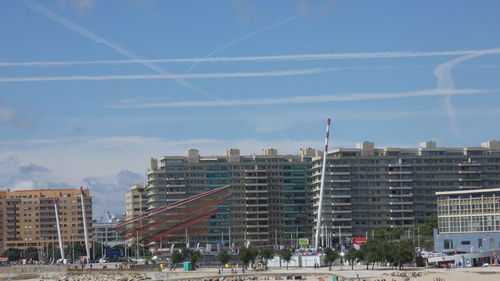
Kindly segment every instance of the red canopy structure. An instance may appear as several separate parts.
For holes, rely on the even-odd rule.
[[[144,244],[149,244],[162,238],[166,241],[174,241],[179,238],[184,237],[186,228],[189,228],[189,232],[190,236],[202,235],[207,232],[207,225],[206,220],[215,215],[218,210],[218,205],[226,200],[231,196],[228,185],[210,190],[188,198],[177,201],[173,203],[144,213],[115,226],[114,227],[123,238],[127,240],[133,238]]]

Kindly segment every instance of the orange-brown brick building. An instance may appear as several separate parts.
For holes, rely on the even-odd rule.
[[[72,242],[79,242],[84,243],[84,233],[83,220],[80,195],[82,191],[78,189],[41,189],[39,190],[22,190],[16,191],[0,190],[0,252],[10,247],[23,249],[29,247],[43,248],[49,245],[58,245],[58,240],[54,202],[57,201],[61,232],[64,245],[68,245]],[[90,191],[83,189],[87,227],[91,239],[92,236],[92,200],[90,195]]]

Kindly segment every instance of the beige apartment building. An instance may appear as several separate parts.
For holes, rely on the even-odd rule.
[[[425,223],[430,217],[437,216],[437,207],[436,192],[495,188],[500,186],[500,141],[487,141],[479,147],[466,147],[460,148],[438,147],[436,142],[431,141],[422,143],[419,148],[375,148],[374,143],[365,141],[361,143],[355,148],[340,148],[329,152],[327,160],[323,222],[332,237],[365,236],[375,229],[385,229],[397,227],[408,228],[420,223]],[[316,219],[322,164],[322,157],[313,158],[312,169],[312,189],[314,220]]]
[[[149,209],[154,209],[217,187],[231,185],[230,191],[232,195],[227,201],[218,205],[218,214],[208,220],[208,233],[195,237],[190,237],[190,241],[197,241],[201,243],[240,247],[248,243],[252,245],[298,245],[298,238],[309,238],[312,230],[310,200],[310,163],[316,152],[312,149],[302,149],[299,155],[279,155],[277,149],[264,149],[261,155],[241,155],[238,149],[227,150],[223,156],[200,156],[199,151],[194,149],[189,150],[184,156],[166,156],[159,159],[152,159],[146,189],[146,196]]]
[[[126,193],[126,219],[132,218],[140,214],[148,209],[147,199],[146,194],[146,187],[142,185],[136,185],[131,187],[130,191]]]
[[[223,185],[231,185],[232,196],[227,202],[220,204],[217,216],[210,219],[208,233],[197,240],[208,243],[222,243],[235,242],[238,247],[249,241],[254,245],[297,245],[298,238],[311,238],[317,214],[322,165],[322,154],[312,149],[304,149],[295,155],[281,155],[274,149],[265,149],[261,155],[241,155],[237,149],[227,150],[223,156],[200,156],[199,151],[192,148],[183,156],[167,156],[152,160],[145,189],[137,188],[137,192],[142,194],[141,204],[147,204],[149,210],[154,209]],[[459,148],[439,147],[435,141],[424,142],[415,148],[376,148],[373,142],[361,142],[356,148],[338,148],[328,152],[327,161],[321,239],[335,242],[340,237],[356,237],[370,235],[373,230],[400,227],[407,229],[437,216],[436,192],[463,190],[476,190],[500,187],[500,141],[488,141],[477,147],[463,147]]]
[[[39,190],[22,190],[16,191],[0,190],[0,252],[11,247],[23,249],[29,247],[33,247],[42,248],[51,245],[58,245],[58,238],[54,202],[57,200],[62,239],[64,244],[68,245],[72,242],[84,243],[84,231],[80,197],[81,191],[78,189],[43,189]],[[83,190],[85,207],[89,236],[92,237],[92,200],[90,194],[90,190]]]

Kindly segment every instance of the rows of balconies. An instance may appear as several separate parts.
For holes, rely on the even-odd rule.
[[[391,198],[402,197],[413,197],[413,194],[389,194],[390,199]]]
[[[414,180],[409,178],[404,179],[406,178],[400,178],[398,179],[387,179],[387,181],[391,183],[394,182],[411,182]]]
[[[266,214],[270,212],[267,210],[258,210],[256,211],[243,211],[240,213],[249,214]]]
[[[262,194],[250,195],[247,194],[245,198],[247,200],[268,200],[268,196],[266,195],[263,196]]]
[[[246,180],[266,180],[269,178],[266,176],[251,176],[245,175],[243,178]]]
[[[245,206],[248,207],[268,207],[268,203],[246,203]]]
[[[331,221],[334,222],[348,222],[352,221],[352,218],[332,218]]]
[[[408,216],[404,217],[390,217],[391,222],[392,221],[405,220],[412,220],[415,218],[412,216]]]
[[[335,214],[349,214],[353,212],[350,210],[333,210],[331,211]]]
[[[461,174],[480,174],[483,172],[480,170],[459,170],[458,173]]]
[[[251,218],[247,217],[246,220],[247,221],[267,221],[270,219],[267,217],[259,217]]]
[[[251,187],[256,186],[268,186],[268,183],[244,183],[245,186],[253,186]]]
[[[481,189],[482,187],[482,185],[461,185],[460,184],[459,189]]]
[[[330,198],[335,198],[339,199],[346,198],[351,198],[351,195],[349,194],[338,194],[336,195],[330,195]]]
[[[412,171],[399,171],[395,170],[397,171],[388,171],[387,173],[390,175],[411,175],[412,173]]]
[[[248,221],[247,219],[246,223],[246,227],[249,228],[260,228],[264,229],[264,228],[268,228],[271,226],[266,222],[268,221]],[[267,229],[265,230],[268,231]],[[251,224],[252,223],[254,224]]]
[[[411,205],[414,203],[410,201],[401,201],[399,202],[389,202],[389,205]]]
[[[411,186],[391,186],[390,185],[389,190],[401,190],[399,189],[408,190],[413,189],[413,187]]]
[[[410,209],[389,209],[388,211],[391,213],[411,213],[414,211]]]

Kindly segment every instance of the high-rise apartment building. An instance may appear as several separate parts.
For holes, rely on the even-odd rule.
[[[437,214],[435,193],[439,191],[472,190],[500,187],[500,141],[485,142],[479,147],[451,148],[437,146],[436,141],[423,142],[418,148],[376,148],[372,142],[362,142],[355,148],[339,148],[329,152],[327,160],[323,218],[322,240],[338,238],[371,234],[372,230],[399,227],[407,228],[426,221]],[[237,149],[230,149],[222,156],[200,156],[198,150],[192,149],[183,156],[168,156],[152,160],[145,192],[146,204],[150,210],[219,186],[231,185],[232,195],[230,199],[219,205],[219,214],[209,220],[209,234],[199,238],[200,242],[215,243],[234,241],[240,247],[247,239],[254,245],[280,244],[285,245],[296,244],[298,238],[311,238],[317,215],[322,164],[322,155],[311,149],[304,149],[297,155],[279,155],[275,149],[264,150],[262,155],[241,155]]]
[[[58,245],[58,238],[54,202],[57,201],[62,240],[64,244],[68,245],[72,242],[84,243],[84,233],[83,220],[80,197],[81,191],[78,189],[42,189],[40,190],[24,190],[14,191],[4,190],[0,191],[0,252],[7,248],[13,247],[23,249],[29,247],[33,247],[42,248],[51,245]],[[90,237],[92,234],[92,200],[90,194],[90,190],[83,190],[85,210]]]
[[[252,245],[297,244],[299,238],[307,238],[311,236],[310,170],[311,160],[315,155],[315,151],[311,149],[302,149],[300,155],[279,155],[276,149],[264,149],[262,155],[241,156],[238,149],[230,149],[222,156],[200,156],[198,150],[192,149],[183,156],[168,156],[152,160],[146,188],[149,209],[154,209],[220,186],[231,185],[232,197],[219,205],[219,210],[216,216],[209,219],[208,234],[198,237],[192,237],[191,241],[198,241],[206,243],[231,243],[238,247],[245,245],[249,240]]]
[[[327,160],[323,219],[323,223],[332,237],[344,236],[364,236],[374,229],[398,227],[407,228],[426,221],[437,213],[435,192],[446,191],[491,188],[500,187],[500,141],[491,141],[484,143],[479,147],[451,148],[439,147],[432,140],[421,144],[419,148],[375,148],[372,142],[362,142],[355,148],[340,148],[329,152]],[[313,158],[312,179],[314,214],[317,210],[322,164],[321,157]]]
[[[131,187],[130,191],[126,193],[126,220],[136,216],[140,214],[148,209],[147,201],[146,190],[145,186],[141,185],[136,185]]]

